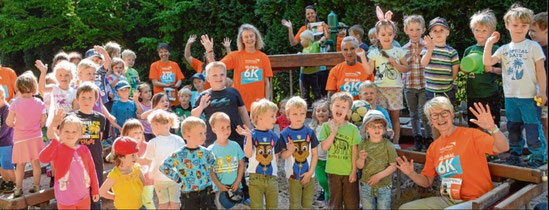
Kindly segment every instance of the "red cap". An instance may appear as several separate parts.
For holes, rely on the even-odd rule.
[[[136,153],[139,151],[138,144],[135,140],[130,137],[122,136],[124,137],[119,137],[115,140],[113,144],[112,149],[114,152],[114,154],[121,155],[126,155]]]

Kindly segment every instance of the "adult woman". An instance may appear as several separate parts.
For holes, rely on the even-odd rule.
[[[494,123],[489,106],[476,103],[469,108],[476,118],[470,120],[483,129],[487,130],[489,134],[473,128],[458,127],[453,124],[454,115],[452,103],[445,97],[436,97],[426,103],[424,107],[425,113],[433,127],[439,130],[441,135],[429,147],[426,154],[426,161],[421,174],[414,172],[413,161],[408,161],[405,156],[397,158],[397,167],[417,184],[423,187],[432,186],[435,176],[440,176],[442,181],[441,189],[457,189],[457,192],[440,192],[444,194],[449,194],[449,196],[430,197],[403,204],[400,209],[418,209],[433,208],[440,209],[448,207],[455,208],[472,208],[472,200],[476,199],[493,188],[485,154],[494,155],[509,150],[508,140]],[[460,187],[446,185],[447,180],[453,183],[461,183]]]
[[[310,23],[320,22],[316,12],[316,10],[313,5],[309,5],[305,7],[305,25],[300,28],[295,36],[294,37],[293,30],[293,29],[291,21],[283,19],[282,21],[281,21],[284,26],[288,28],[289,37],[290,45],[293,46],[297,45],[297,44],[301,43],[300,34],[307,29]],[[329,38],[329,32],[327,24],[323,22],[321,22],[324,28],[323,32],[325,37],[326,35],[326,40],[330,39]]]

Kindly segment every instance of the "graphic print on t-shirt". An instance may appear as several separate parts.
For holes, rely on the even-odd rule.
[[[172,83],[170,82],[175,82],[175,74],[171,71],[167,70],[169,71],[162,71],[162,75],[160,77],[161,82],[165,84]],[[171,69],[171,66],[168,68]]]
[[[506,56],[510,59],[507,59],[506,64],[505,66],[508,67],[507,73],[511,80],[520,80],[523,78],[524,72],[523,64],[528,58],[527,54],[529,54],[529,53],[528,49],[511,49],[505,52],[504,51],[504,56]]]
[[[358,96],[359,94],[359,87],[362,83],[359,78],[361,73],[362,72],[346,72],[344,76],[344,79],[345,83],[340,86],[339,89],[340,91],[344,92],[348,92],[353,96]]]
[[[454,156],[453,154],[450,154],[440,157],[440,161],[436,168],[436,171],[438,175],[442,178],[450,178],[456,175],[458,175],[463,174],[463,173],[460,160],[460,156]]]
[[[292,155],[294,157],[295,161],[293,167],[292,165],[293,173],[293,174],[291,178],[293,178],[297,180],[301,180],[301,175],[309,171],[309,164],[307,161],[308,155],[309,157],[310,146],[310,142],[311,140],[309,135],[307,134],[305,138],[303,139],[301,135],[297,135],[297,139],[293,140],[291,138],[289,134],[287,137],[288,142],[289,142],[293,141],[294,145],[295,145],[296,149]]]
[[[219,107],[228,106],[230,102],[230,99],[225,97],[223,97],[223,98],[211,100],[210,105],[208,106],[215,107]]]
[[[100,125],[100,121],[93,121],[85,120],[83,121],[82,122],[82,136],[80,142],[81,144],[86,145],[90,145],[95,144],[95,139],[99,139],[100,137],[101,130]]]
[[[273,159],[274,145],[274,139],[268,140],[267,137],[263,137],[262,141],[257,140],[254,140],[255,146],[256,155],[256,159],[259,163],[259,164],[256,169],[256,173],[261,174],[266,174],[271,175],[273,171],[273,167],[271,163]]]
[[[4,92],[5,96],[4,96],[7,100],[9,97],[9,93],[7,85],[2,85],[2,87],[4,90]]]
[[[389,63],[381,63],[375,67],[376,73],[375,78],[376,76],[375,80],[383,80],[383,78],[386,78],[390,80],[396,80],[399,73],[393,66],[389,65]]]
[[[330,149],[330,151],[328,155],[328,158],[332,158],[336,159],[345,160],[349,159],[348,152],[349,150],[350,152],[350,146],[348,142],[341,138],[338,133],[335,138],[333,143]]]
[[[215,173],[227,173],[229,174],[238,170],[239,163],[239,160],[235,154],[234,156],[230,156],[220,157],[216,158],[216,167],[214,167],[215,171]]]
[[[246,70],[243,72],[241,72],[241,83],[242,85],[257,82],[261,82],[263,79],[263,69],[259,68],[260,60],[261,59],[251,59],[247,60],[244,60],[245,66],[244,66]]]

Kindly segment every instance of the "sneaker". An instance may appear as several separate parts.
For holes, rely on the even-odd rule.
[[[111,147],[111,143],[107,140],[105,140],[101,142],[102,146],[103,149],[107,149],[107,148]]]
[[[522,166],[522,161],[521,161],[519,156],[516,156],[512,155],[506,160],[506,164],[510,165],[519,166],[519,167]]]
[[[321,190],[321,192],[318,197],[317,200],[320,201],[324,201],[325,199],[325,191],[323,190]]]
[[[5,194],[9,194],[14,192],[15,184],[15,183],[10,181],[8,182],[6,183],[7,182],[3,182],[7,184],[5,184],[5,188],[3,192]]]
[[[38,185],[33,185],[33,187],[28,191],[31,193],[35,193],[40,191],[40,186]]]
[[[423,140],[422,136],[417,135],[413,137],[414,145],[411,149],[411,150],[416,151],[422,151],[423,145]]]
[[[6,187],[7,182],[5,181],[3,181],[0,185],[0,193],[3,193]]]
[[[243,200],[243,204],[249,206],[251,205],[251,201],[250,198],[246,198],[248,199]]]
[[[14,187],[14,192],[13,197],[15,198],[19,197],[23,195],[23,193],[22,189],[20,189],[16,187]]]
[[[526,166],[530,168],[538,168],[543,165],[545,164],[544,161],[536,159],[531,159],[527,161]]]
[[[400,145],[398,144],[393,144],[394,148],[397,149],[401,149]]]

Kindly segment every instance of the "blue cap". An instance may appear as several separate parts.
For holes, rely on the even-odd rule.
[[[219,202],[225,209],[229,209],[233,207],[238,203],[241,203],[243,198],[243,194],[241,190],[240,189],[232,193],[232,191],[231,190],[222,192],[221,193],[219,196]]]
[[[196,78],[200,79],[204,81],[206,81],[206,79],[204,75],[200,73],[196,73],[191,77],[191,81]]]
[[[85,58],[90,58],[96,56],[102,59],[103,59],[102,55],[95,50],[93,49],[88,49],[90,50],[86,51],[85,56]]]
[[[130,86],[128,82],[124,80],[120,80],[122,81],[118,81],[115,86],[115,90],[117,91],[123,88],[130,88]]]

